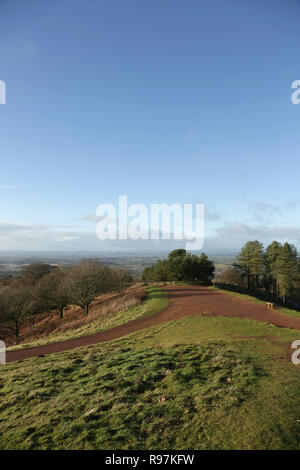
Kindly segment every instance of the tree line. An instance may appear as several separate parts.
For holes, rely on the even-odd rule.
[[[2,280],[0,284],[0,323],[5,324],[18,340],[22,326],[31,321],[33,325],[35,315],[42,312],[53,310],[57,311],[59,318],[63,318],[64,309],[68,304],[79,305],[88,316],[90,303],[98,296],[105,293],[116,291],[123,293],[126,288],[132,281],[131,275],[125,270],[107,267],[95,260],[86,260],[77,265],[64,268],[42,263],[33,263],[25,267],[21,276],[15,276]]]
[[[265,248],[261,242],[256,241],[249,241],[242,247],[232,268],[230,268],[216,278],[216,282],[240,286],[252,292],[258,291],[262,291],[270,295],[281,298],[284,304],[288,296],[294,296],[299,289],[300,271],[300,258],[296,248],[291,244],[286,242],[284,244],[274,241]]]
[[[160,281],[181,281],[194,282],[206,284],[210,283],[213,277],[215,267],[213,262],[203,253],[199,256],[187,253],[185,249],[176,249],[169,254],[167,259],[158,261],[157,263],[150,267],[144,269],[142,279],[145,281],[153,282]]]

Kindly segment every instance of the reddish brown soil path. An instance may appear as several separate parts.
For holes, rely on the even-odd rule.
[[[210,316],[224,316],[253,319],[258,321],[271,323],[277,326],[291,328],[300,330],[300,318],[291,317],[281,314],[277,311],[268,309],[265,305],[252,302],[231,295],[226,293],[200,286],[193,286],[171,287],[166,288],[170,302],[168,307],[162,311],[150,317],[140,318],[129,322],[123,325],[101,332],[91,335],[51,344],[37,347],[20,349],[15,351],[8,351],[6,357],[7,362],[17,361],[36,356],[60,352],[116,339],[137,331],[154,326],[158,324],[188,316],[203,314]]]

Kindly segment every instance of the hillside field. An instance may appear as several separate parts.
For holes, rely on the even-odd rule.
[[[8,364],[0,367],[0,446],[4,449],[300,449],[300,368],[291,363],[291,343],[300,337],[300,332],[245,318],[211,317],[193,315],[154,326],[114,341]],[[163,306],[158,303],[155,308],[159,310]]]

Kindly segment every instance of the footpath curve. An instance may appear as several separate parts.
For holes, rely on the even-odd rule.
[[[61,352],[117,339],[132,333],[166,322],[179,319],[188,316],[202,315],[211,316],[224,316],[236,318],[247,318],[262,322],[267,322],[280,327],[285,327],[300,330],[300,319],[282,314],[276,310],[267,309],[265,305],[245,300],[220,291],[201,286],[169,286],[164,288],[168,295],[169,301],[168,307],[161,311],[149,317],[138,318],[127,323],[101,332],[60,342],[40,346],[7,351],[6,356],[6,362],[10,362],[22,360],[32,357]]]

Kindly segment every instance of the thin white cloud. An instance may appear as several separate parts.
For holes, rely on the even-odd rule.
[[[254,221],[259,222],[270,223],[270,222],[274,216],[279,215],[280,215],[281,211],[280,207],[273,204],[263,202],[259,201],[255,201],[257,202],[253,202],[250,206],[250,212],[252,213],[253,219]]]
[[[31,251],[38,250],[42,251],[47,250],[86,251],[94,251],[105,252],[109,251],[122,252],[137,252],[145,254],[148,252],[163,251],[167,252],[172,249],[184,247],[185,241],[169,240],[161,240],[161,234],[159,240],[142,239],[136,240],[129,239],[127,240],[101,240],[97,238],[96,231],[89,231],[75,230],[70,226],[56,226],[37,224],[0,222],[0,250],[27,250]]]
[[[145,254],[152,252],[167,252],[173,249],[185,247],[185,241],[169,240],[161,240],[161,234],[159,240],[148,239],[144,240],[98,240],[95,230],[83,230],[82,226],[53,225],[0,222],[0,250],[18,250],[41,251],[53,250],[74,251],[125,252]],[[233,221],[220,226],[215,230],[213,235],[206,236],[203,251],[210,253],[236,253],[246,241],[258,239],[266,245],[275,239],[281,242],[288,241],[300,248],[300,226],[291,226],[285,225],[267,226],[263,224],[249,224]]]
[[[299,209],[300,204],[300,200],[295,200],[288,202],[284,205],[284,209],[290,211],[294,210],[295,209]]]
[[[93,222],[97,222],[101,221],[104,217],[105,216],[98,216],[96,215],[90,214],[88,215],[83,217],[81,220],[85,220]],[[106,217],[107,222],[108,221],[108,217]]]
[[[267,226],[263,224],[253,225],[242,223],[238,221],[234,221],[223,225],[216,229],[214,236],[206,237],[204,247],[204,249],[212,251],[216,250],[221,251],[233,251],[237,252],[243,245],[246,241],[257,239],[265,244],[265,245],[270,243],[274,240],[281,242],[287,241],[300,248],[300,227],[284,225],[280,226]]]
[[[221,216],[218,212],[212,211],[208,208],[205,205],[205,221],[215,221],[220,220]]]

